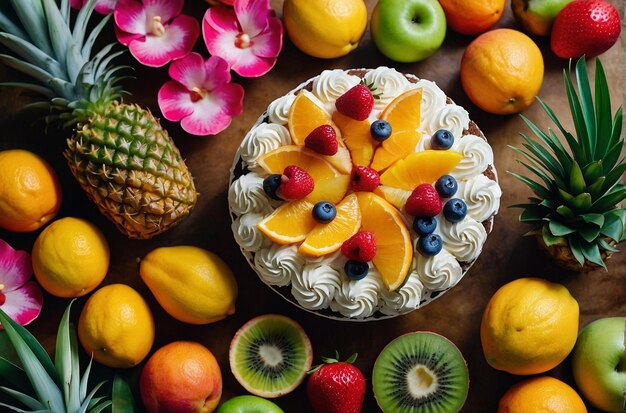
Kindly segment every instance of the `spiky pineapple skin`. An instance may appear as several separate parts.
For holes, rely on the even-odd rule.
[[[537,244],[555,263],[561,267],[571,271],[587,273],[602,267],[585,259],[584,265],[581,265],[574,256],[568,243],[566,242],[561,245],[554,245],[548,246],[545,241],[540,231],[536,231],[535,238]],[[609,251],[603,250],[601,253],[601,257],[603,261],[607,261],[612,257],[613,253]],[[615,247],[618,244],[614,241],[609,239],[605,239],[611,246]]]
[[[67,140],[67,148],[64,153],[73,174],[83,189],[103,214],[109,218],[128,238],[148,239],[176,225],[189,214],[196,202],[197,196],[193,179],[171,137],[149,110],[137,105],[113,102],[93,112],[86,121],[77,125],[75,134]]]

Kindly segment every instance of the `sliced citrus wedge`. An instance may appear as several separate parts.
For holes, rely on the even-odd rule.
[[[273,241],[280,244],[288,244],[300,242],[306,238],[309,233],[317,224],[312,215],[313,204],[308,201],[303,199],[283,204],[267,217],[257,223],[257,228],[264,234]]]
[[[331,156],[321,156],[326,160],[334,166],[340,173],[345,174],[350,174],[352,170],[352,161],[350,153],[348,149],[342,141],[342,140],[338,133],[337,138],[339,142],[338,150],[336,154]]]
[[[404,206],[409,196],[411,195],[412,191],[401,189],[396,188],[389,186],[384,185],[380,185],[374,190],[374,194],[375,193],[383,198],[392,205],[401,211],[404,210]]]
[[[385,120],[392,126],[392,132],[409,131],[415,131],[419,128],[421,119],[421,111],[422,89],[411,89],[398,96],[390,103],[386,107],[381,114],[380,119]]]
[[[306,198],[308,201],[314,204],[321,201],[327,201],[336,204],[342,200],[347,192],[350,185],[350,176],[346,175],[340,175],[338,176],[316,181],[313,192],[309,194]]]
[[[304,145],[305,138],[316,128],[322,125],[327,124],[334,126],[330,115],[323,107],[321,103],[310,91],[302,90],[296,96],[293,102],[288,115],[288,127],[293,143],[297,145]]]
[[[336,206],[337,212],[336,216],[331,222],[324,224],[318,224],[311,231],[299,248],[298,252],[313,256],[319,256],[331,253],[337,251],[345,241],[357,232],[361,225],[361,213],[357,199],[356,194],[349,194],[341,203]]]
[[[408,273],[413,257],[413,250],[409,231],[397,209],[379,196],[370,192],[358,192],[357,196],[362,218],[361,223],[361,228],[374,234],[376,241],[376,255],[373,260],[373,264],[381,275],[383,282],[389,291],[394,291],[402,285]]]
[[[405,131],[395,132],[376,149],[372,163],[370,167],[378,171],[383,171],[397,161],[404,158],[414,152],[417,144],[421,138],[421,133],[413,130],[409,131]]]
[[[369,120],[360,121],[352,119],[344,115],[337,111],[333,112],[333,119],[341,133],[344,142],[350,152],[352,159],[352,163],[355,165],[369,166],[378,142],[372,138],[370,131],[370,124]]]
[[[311,175],[315,182],[340,175],[340,174],[324,157],[309,149],[301,146],[293,145],[285,145],[265,154],[258,159],[258,164],[267,172],[271,174],[282,174],[285,168],[291,165],[295,165],[303,169]]]
[[[454,169],[463,157],[460,153],[448,150],[426,150],[421,152],[412,153],[405,158],[398,161],[386,170],[381,176],[381,184],[411,191],[419,185],[425,183],[432,183],[442,176],[447,174]]]

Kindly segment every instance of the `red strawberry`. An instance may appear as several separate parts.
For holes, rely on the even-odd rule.
[[[604,0],[578,0],[570,3],[561,10],[554,21],[551,36],[551,48],[556,55],[562,58],[577,58],[583,55],[591,57],[601,54],[615,44],[620,35],[621,27],[619,14],[613,5]]]
[[[364,166],[357,166],[353,168],[351,176],[351,186],[353,191],[366,191],[370,192],[375,190],[380,183],[380,177],[378,173],[375,169]]]
[[[350,89],[336,100],[335,105],[338,111],[344,115],[356,120],[361,121],[367,119],[373,108],[374,102],[374,98],[369,88],[365,85],[359,84]]]
[[[341,251],[344,256],[351,260],[355,260],[365,262],[371,261],[376,256],[376,240],[374,234],[368,231],[359,231],[341,245]]]
[[[357,354],[353,354],[346,362],[340,362],[336,359],[323,358],[324,364],[313,369],[307,381],[307,395],[314,413],[360,413],[362,408],[366,386],[364,377],[361,371],[356,367],[352,363],[356,360]]]
[[[285,199],[290,200],[303,199],[314,190],[314,182],[311,176],[303,169],[295,165],[291,165],[286,167],[281,178],[281,182],[279,188],[280,195]]]
[[[421,184],[415,188],[407,200],[405,205],[405,209],[408,214],[418,217],[433,217],[442,212],[442,203],[436,189],[430,184]]]
[[[338,150],[338,144],[336,132],[332,126],[328,125],[323,125],[314,129],[305,139],[305,146],[320,154],[331,156],[336,154]]]

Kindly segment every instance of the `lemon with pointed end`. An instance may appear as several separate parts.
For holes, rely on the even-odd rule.
[[[232,272],[225,262],[215,254],[204,249],[192,246],[174,246],[158,248],[150,252],[140,263],[140,275],[159,303],[170,315],[180,321],[191,324],[206,324],[218,321],[235,313],[235,302],[237,295],[237,283]]]

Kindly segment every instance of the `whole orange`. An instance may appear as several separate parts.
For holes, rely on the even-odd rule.
[[[542,376],[523,381],[511,387],[503,396],[500,400],[498,409],[498,413],[588,413],[583,401],[573,388],[565,383],[557,379],[547,376]]]
[[[544,64],[542,55],[539,49],[532,39],[518,31],[510,29],[496,29],[483,34],[475,39],[466,49],[461,62],[461,78],[463,89],[473,103],[485,111],[495,114],[512,114],[522,111],[532,104],[542,84],[544,71]]]
[[[50,221],[57,213],[61,205],[61,188],[56,174],[50,165],[43,159],[34,153],[24,150],[15,149],[11,150],[0,151],[0,227],[14,232],[28,232],[36,230]]]
[[[485,32],[499,21],[503,14],[505,7],[506,0],[439,0],[445,14],[448,25],[456,32],[467,35],[474,35]]]
[[[197,342],[183,341],[176,341],[162,347],[153,354],[143,368],[140,379],[140,392],[143,403],[149,413],[208,413],[214,411],[221,397],[222,389],[222,378],[219,366],[213,354],[205,347]]]

